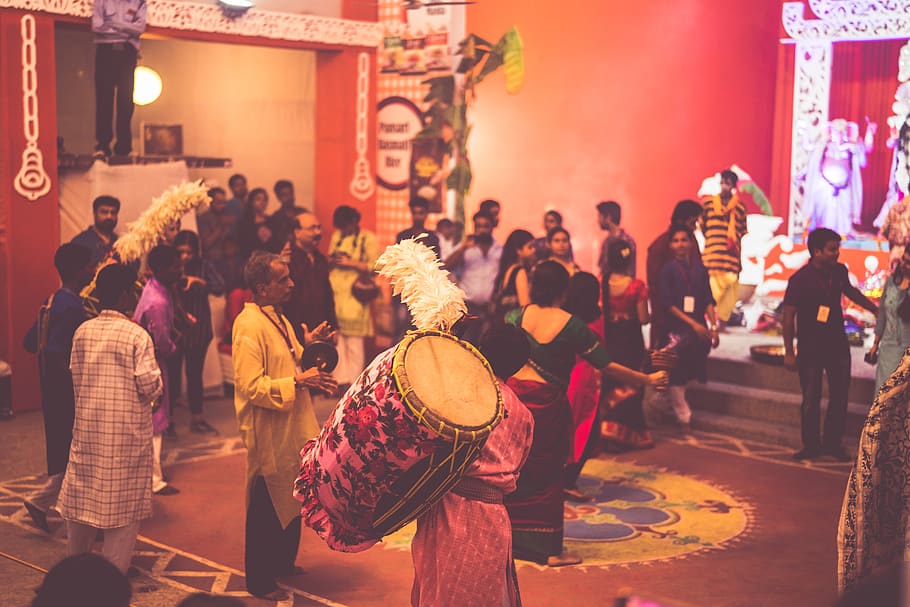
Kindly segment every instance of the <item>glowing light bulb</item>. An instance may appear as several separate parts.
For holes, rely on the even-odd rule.
[[[136,66],[134,74],[134,83],[133,100],[136,105],[144,106],[150,104],[159,98],[163,88],[161,76],[154,70],[145,66]]]

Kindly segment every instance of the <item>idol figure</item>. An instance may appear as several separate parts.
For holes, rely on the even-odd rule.
[[[863,141],[859,141],[859,129],[858,124],[837,118],[828,124],[823,138],[817,143],[810,160],[805,177],[803,216],[808,223],[806,233],[820,227],[828,228],[842,235],[850,234],[853,230],[853,225],[861,223],[862,200],[863,194],[861,169],[866,166],[867,155],[872,149],[877,124],[868,122]]]

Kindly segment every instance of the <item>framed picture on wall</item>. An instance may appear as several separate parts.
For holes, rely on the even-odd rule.
[[[142,137],[142,145],[141,154],[151,156],[179,156],[183,155],[183,148],[182,125],[168,125],[150,124],[142,123],[141,127]]]

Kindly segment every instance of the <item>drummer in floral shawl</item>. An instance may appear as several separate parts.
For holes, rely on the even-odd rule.
[[[515,490],[519,472],[527,457],[532,443],[534,421],[531,413],[504,382],[527,362],[529,355],[529,345],[522,331],[516,327],[502,325],[492,328],[484,335],[480,349],[491,365],[496,376],[504,407],[504,419],[491,433],[478,458],[455,487],[418,519],[417,532],[411,544],[415,573],[411,602],[413,607],[424,607],[444,605],[477,606],[497,605],[516,607],[521,605],[513,556],[510,518],[503,503],[503,495]]]
[[[310,388],[331,394],[337,387],[333,376],[315,368],[303,371],[298,364],[304,348],[296,338],[294,329],[281,311],[281,304],[289,299],[293,285],[287,264],[279,256],[258,251],[249,260],[244,270],[244,279],[254,294],[253,302],[247,303],[234,322],[232,337],[236,411],[242,439],[247,450],[247,506],[245,548],[245,567],[247,588],[251,595],[276,601],[285,600],[290,596],[277,586],[276,578],[296,573],[295,562],[300,535],[299,509],[291,491],[299,468],[298,452],[301,446],[318,433],[319,429],[310,395]],[[332,329],[324,322],[311,332],[303,325],[305,342],[332,337]]]

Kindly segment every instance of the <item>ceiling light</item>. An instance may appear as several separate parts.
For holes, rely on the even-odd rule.
[[[232,19],[237,18],[243,15],[251,8],[255,5],[255,0],[217,0],[218,5],[220,6],[224,15],[228,18]]]

